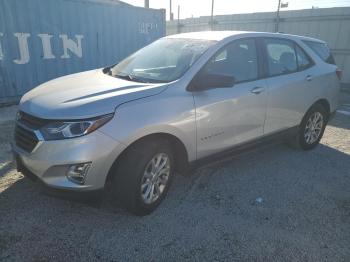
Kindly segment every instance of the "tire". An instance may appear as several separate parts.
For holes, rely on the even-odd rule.
[[[309,109],[309,110],[305,115],[299,127],[298,134],[290,139],[289,143],[292,147],[303,150],[310,150],[316,147],[321,139],[323,135],[328,119],[329,115],[324,107],[320,104],[316,104]],[[309,123],[316,119],[320,119],[320,122],[317,122],[317,125]],[[312,129],[312,124],[316,128]],[[312,133],[313,129],[316,133]],[[310,127],[311,124],[311,129]]]
[[[127,210],[136,215],[142,216],[149,214],[155,210],[164,199],[170,187],[174,171],[174,158],[171,146],[167,140],[161,139],[155,140],[145,140],[132,145],[118,160],[116,167],[112,170],[113,176],[111,187],[112,193],[118,202]],[[160,158],[159,167],[164,163],[164,168],[157,173],[155,164]],[[158,197],[152,197],[151,193],[155,195],[161,192]],[[169,170],[165,172],[168,168]],[[147,195],[148,190],[149,194]]]

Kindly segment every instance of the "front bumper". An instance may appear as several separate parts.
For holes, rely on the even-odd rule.
[[[124,145],[97,130],[88,135],[76,138],[70,139],[50,141],[43,141],[37,146],[33,152],[29,153],[23,150],[19,147],[13,144],[12,148],[17,161],[18,169],[26,175],[34,179],[38,179],[46,185],[53,188],[77,191],[93,191],[103,189],[106,181],[107,175],[112,165],[121,152],[125,149]],[[78,184],[69,180],[66,175],[69,167],[74,164],[86,163],[91,161],[91,165],[86,176],[84,184]]]

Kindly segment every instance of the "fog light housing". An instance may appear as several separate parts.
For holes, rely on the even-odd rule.
[[[74,183],[79,184],[81,185],[85,183],[85,179],[89,169],[91,165],[91,163],[83,163],[79,164],[71,165],[68,170],[66,175],[69,180]]]

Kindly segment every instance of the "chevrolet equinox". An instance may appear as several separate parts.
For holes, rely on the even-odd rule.
[[[180,34],[164,37],[141,49],[117,64],[108,67],[65,76],[47,82],[26,93],[21,99],[15,127],[13,149],[19,171],[42,182],[47,187],[72,191],[92,191],[109,188],[117,201],[128,210],[138,215],[149,214],[159,205],[166,195],[175,171],[183,172],[193,163],[224,152],[245,148],[274,137],[282,137],[298,148],[305,150],[313,149],[319,142],[330,117],[337,107],[341,70],[337,67],[326,43],[312,38],[276,33],[213,31]]]

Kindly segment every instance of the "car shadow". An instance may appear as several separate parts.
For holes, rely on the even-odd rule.
[[[339,112],[336,113],[336,117],[335,117],[327,124],[330,126],[336,127],[348,130],[350,130],[350,107],[349,107],[345,109],[343,108],[339,108],[338,111],[343,111],[349,114],[346,114]]]

